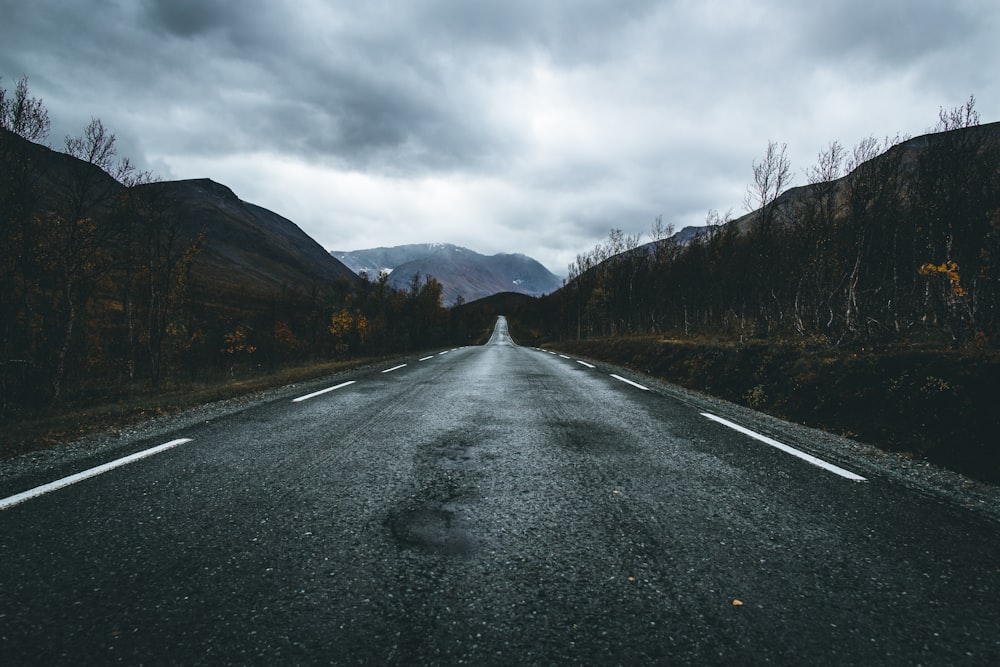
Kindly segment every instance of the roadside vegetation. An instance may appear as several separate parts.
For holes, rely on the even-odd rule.
[[[748,214],[737,220],[711,212],[704,230],[689,240],[679,241],[659,219],[654,223],[651,243],[640,245],[640,238],[613,229],[607,241],[577,257],[564,288],[534,304],[523,304],[513,329],[516,338],[630,366],[691,388],[949,466],[980,478],[1000,482],[1000,445],[997,440],[998,336],[1000,332],[1000,124],[981,126],[973,97],[965,105],[941,112],[934,132],[916,139],[879,142],[869,137],[849,151],[834,141],[807,172],[808,186],[787,190],[792,174],[785,147],[771,141],[760,163],[754,163],[746,204]]]
[[[346,363],[466,342],[480,333],[442,305],[442,286],[431,276],[414,276],[405,289],[392,288],[385,276],[315,283],[305,288],[276,283],[269,292],[252,291],[231,271],[197,263],[209,242],[205,234],[184,234],[186,211],[155,187],[155,175],[137,170],[129,159],[119,155],[115,135],[96,117],[79,136],[65,138],[62,153],[47,149],[51,121],[42,101],[32,96],[24,77],[10,91],[0,85],[0,459],[26,447],[140,414],[161,412],[190,402],[187,396],[220,396],[293,377],[325,372]]]

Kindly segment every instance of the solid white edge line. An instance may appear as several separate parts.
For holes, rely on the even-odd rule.
[[[595,368],[595,366],[586,362],[580,360],[576,360],[577,362],[578,363],[586,367],[591,369]]]
[[[419,359],[418,361],[425,361],[433,358],[434,355],[430,355]]]
[[[293,399],[293,402],[301,402],[326,393],[330,392],[355,383],[357,381],[352,380],[313,393]]]
[[[611,377],[645,391],[650,391],[649,388],[637,383],[617,375],[611,373]]]
[[[388,369],[381,371],[382,374],[389,373],[407,366],[408,365],[404,363]]]
[[[191,438],[181,438],[118,459],[34,488],[29,490],[0,500],[0,510],[6,509],[22,502],[65,487],[109,471],[116,468],[162,452],[185,443],[191,442]]]
[[[787,445],[710,413],[700,413],[705,417],[755,439],[840,476],[855,482],[863,482],[868,481],[866,478]]]

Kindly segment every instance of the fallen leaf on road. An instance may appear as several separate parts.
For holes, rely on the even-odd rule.
[[[733,606],[743,606],[744,604],[741,600],[737,599],[734,599],[732,603]]]

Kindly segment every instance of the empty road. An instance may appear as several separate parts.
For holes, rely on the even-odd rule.
[[[892,463],[818,434],[587,360],[516,346],[501,318],[488,345],[431,353],[287,390],[151,438],[132,438],[97,452],[54,459],[43,469],[0,463],[0,665],[540,664],[996,664],[1000,657],[1000,526],[989,513],[909,484]]]

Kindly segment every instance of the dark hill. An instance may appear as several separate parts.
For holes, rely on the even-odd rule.
[[[884,164],[898,165],[899,185],[884,184],[888,187],[899,187],[902,191],[917,179],[921,157],[932,151],[943,151],[957,162],[952,165],[957,174],[979,155],[989,161],[988,155],[1000,146],[1000,121],[976,126],[922,135],[900,142],[883,153],[860,165],[853,171],[829,183],[809,184],[788,188],[773,203],[777,223],[782,224],[799,216],[803,208],[811,205],[829,189],[833,194],[836,209],[843,210],[848,190],[864,179],[884,177]],[[671,238],[672,243],[684,246],[711,233],[731,226],[744,235],[759,218],[761,211],[757,210],[745,214],[715,229],[708,227],[686,227],[676,232]],[[654,241],[639,247],[635,252],[653,253],[658,242]]]
[[[154,388],[181,378],[191,379],[207,369],[232,373],[238,365],[256,368],[267,362],[294,360],[311,354],[328,355],[352,344],[355,340],[332,340],[328,327],[333,307],[343,307],[359,279],[292,222],[261,207],[240,200],[229,188],[206,179],[150,183],[124,166],[92,135],[90,150],[73,149],[80,155],[95,155],[95,165],[5,132],[0,133],[0,321],[5,327],[0,348],[0,414],[23,414],[104,388],[132,389],[146,379]]]
[[[191,274],[194,283],[204,291],[203,300],[214,301],[213,295],[224,295],[235,303],[247,299],[256,303],[282,290],[309,291],[343,280],[355,285],[358,277],[291,221],[266,209],[240,200],[228,187],[207,179],[153,182],[135,187],[135,193],[176,231],[175,250],[190,243],[204,231],[205,247],[195,260]],[[41,214],[58,214],[64,217],[100,217],[109,213],[126,188],[100,168],[71,156],[28,141],[4,130],[1,137],[5,170],[32,185],[19,190],[23,205]],[[240,308],[250,304],[231,303]]]
[[[161,203],[180,222],[181,237],[189,241],[205,231],[205,247],[195,261],[192,273],[198,287],[218,294],[230,293],[238,299],[270,299],[281,290],[305,292],[341,281],[353,284],[357,282],[355,274],[343,264],[332,257],[316,242],[291,221],[266,209],[240,200],[228,187],[207,179],[197,179],[154,183],[142,186],[150,196]]]

